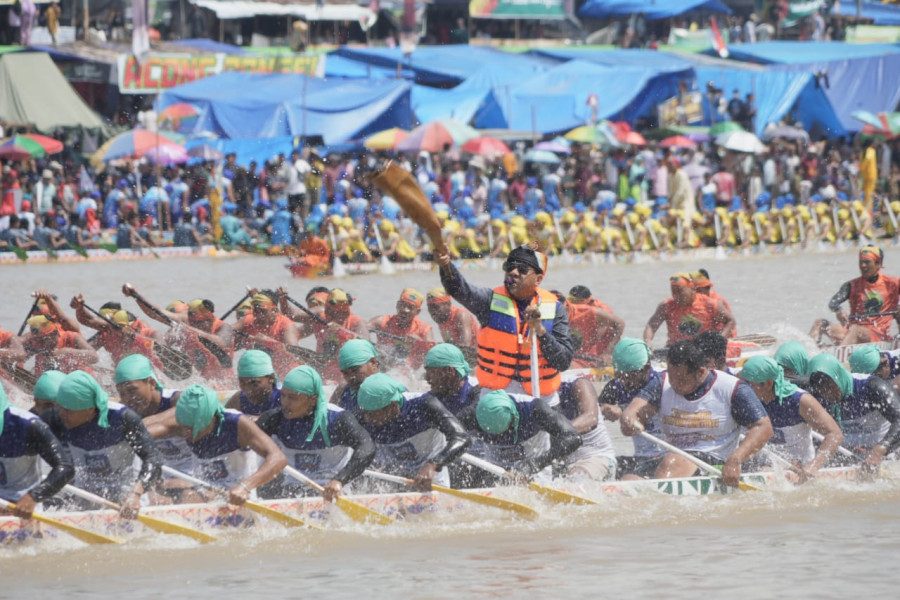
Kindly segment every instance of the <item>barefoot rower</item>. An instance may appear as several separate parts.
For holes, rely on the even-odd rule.
[[[257,421],[257,425],[275,441],[288,458],[288,463],[324,487],[323,496],[329,503],[342,494],[346,485],[364,472],[375,457],[375,446],[370,436],[350,412],[328,404],[319,374],[309,366],[301,366],[292,370],[284,379],[281,407],[265,412]],[[309,488],[280,475],[269,484],[260,488],[259,495],[265,498],[278,498],[291,497],[304,494]]]

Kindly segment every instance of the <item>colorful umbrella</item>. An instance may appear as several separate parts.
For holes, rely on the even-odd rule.
[[[763,135],[763,139],[770,140],[778,138],[792,140],[801,140],[807,143],[810,141],[809,134],[801,128],[784,125],[777,126],[771,123],[764,131]]]
[[[535,150],[539,150],[548,151],[556,153],[567,154],[571,154],[571,142],[563,137],[557,137],[552,140],[541,142],[537,144],[532,148]]]
[[[186,131],[192,128],[199,116],[199,112],[193,105],[186,103],[177,103],[169,106],[162,111],[158,116],[158,120],[160,127],[177,131]]]
[[[634,131],[628,131],[617,138],[621,143],[637,146],[642,146],[647,144],[646,139],[640,134]]]
[[[684,148],[691,149],[696,148],[696,143],[687,137],[678,135],[664,139],[660,142],[659,146],[665,148]]]
[[[409,131],[395,127],[385,130],[383,130],[373,134],[366,138],[363,144],[365,148],[377,150],[393,150],[397,145],[409,135]]]
[[[761,153],[766,151],[766,147],[759,139],[756,135],[746,131],[745,130],[727,132],[716,137],[716,143],[723,148],[737,152],[756,154]]]
[[[191,158],[183,147],[172,144],[166,144],[156,147],[152,147],[145,152],[143,157],[153,163],[166,166],[178,164],[183,164]]]
[[[497,139],[490,137],[477,137],[471,139],[461,146],[461,150],[469,153],[488,156],[503,155],[509,154],[510,150],[505,143]]]
[[[165,145],[178,146],[171,138],[165,135],[140,129],[135,129],[111,138],[95,155],[98,160],[105,162],[122,158],[139,158],[152,148]]]
[[[39,158],[60,152],[64,149],[62,142],[49,137],[37,134],[22,134],[10,137],[0,141],[0,157],[16,160],[21,160],[29,158]]]
[[[874,115],[865,111],[855,111],[850,115],[859,120],[867,124],[862,129],[862,135],[869,137],[878,137],[886,139],[890,139],[900,135],[900,112],[889,113],[885,112],[880,112]]]
[[[395,150],[413,152],[418,151],[439,152],[443,150],[446,145],[460,145],[478,136],[477,131],[470,127],[460,122],[449,119],[424,124],[417,127],[403,140],[396,145]]]
[[[531,150],[525,154],[524,158],[526,162],[542,163],[547,164],[556,164],[560,162],[560,158],[552,152],[543,150]]]
[[[732,121],[725,121],[714,124],[709,131],[710,136],[715,137],[725,133],[736,131],[744,131],[744,128],[736,122]]]
[[[224,154],[214,147],[207,144],[202,144],[188,149],[187,153],[190,157],[199,158],[203,160],[212,161],[219,160],[224,158]]]

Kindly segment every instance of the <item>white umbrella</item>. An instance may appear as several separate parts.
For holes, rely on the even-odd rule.
[[[737,152],[756,154],[765,152],[767,149],[757,136],[750,132],[744,131],[732,131],[723,133],[716,137],[716,144],[725,149]]]

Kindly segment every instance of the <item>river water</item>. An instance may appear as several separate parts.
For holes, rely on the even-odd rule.
[[[328,532],[285,531],[275,527],[228,534],[220,542],[202,548],[168,535],[139,539],[123,547],[87,547],[59,540],[49,544],[0,549],[1,597],[22,597],[28,592],[71,597],[216,597],[384,597],[618,597],[841,598],[896,598],[899,579],[895,563],[900,551],[900,480],[884,480],[873,483],[814,484],[791,490],[712,497],[672,497],[610,498],[593,507],[552,507],[519,490],[511,498],[540,509],[539,520],[523,524],[487,507],[462,516],[443,515],[385,528],[353,527]],[[544,286],[564,290],[582,283],[626,320],[626,334],[638,337],[656,305],[668,295],[668,276],[676,271],[706,267],[717,290],[730,301],[741,333],[771,333],[783,340],[804,339],[813,319],[827,315],[826,302],[842,282],[857,275],[855,253],[799,253],[701,260],[689,258],[637,264],[552,265]],[[164,305],[175,299],[211,298],[220,312],[233,305],[248,284],[266,288],[284,284],[299,301],[312,283],[290,279],[280,258],[250,256],[242,258],[145,260],[132,262],[14,265],[2,267],[5,284],[0,291],[0,324],[15,331],[30,306],[29,291],[48,287],[65,302],[80,291],[93,307],[120,296],[121,283],[131,282],[148,298]],[[361,276],[321,284],[343,286],[358,299],[353,309],[365,318],[391,312],[402,288],[412,286],[424,292],[439,283],[435,272]],[[493,286],[501,281],[500,271],[468,270],[463,273],[471,282]],[[886,273],[900,272],[900,251],[889,249],[886,258]],[[610,429],[618,446],[627,449],[614,424]],[[656,346],[664,343],[664,331],[659,331]]]

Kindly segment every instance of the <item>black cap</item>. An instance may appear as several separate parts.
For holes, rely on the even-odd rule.
[[[569,292],[569,296],[574,298],[581,299],[587,299],[591,297],[591,291],[586,286],[578,285],[571,288]]]
[[[525,246],[519,246],[512,250],[507,257],[507,263],[522,263],[531,267],[538,273],[544,273],[543,266],[537,256],[535,251]]]

